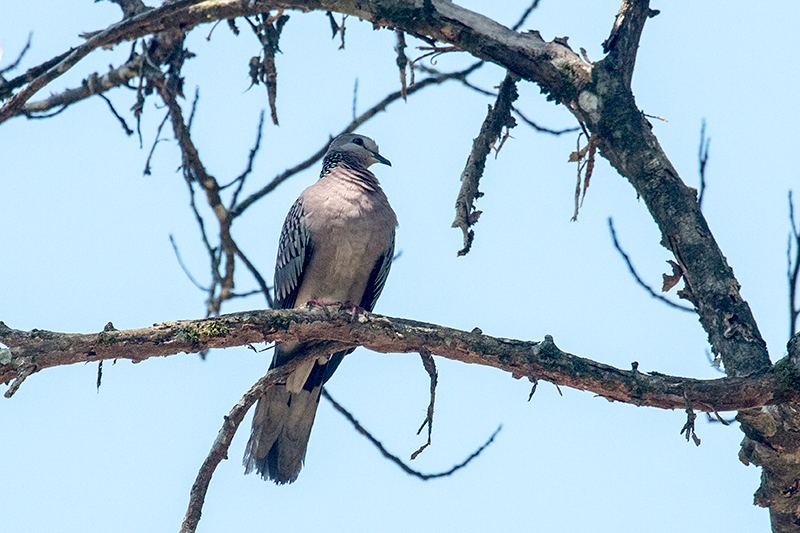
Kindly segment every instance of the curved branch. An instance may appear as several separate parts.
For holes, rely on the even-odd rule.
[[[24,372],[34,372],[55,366],[111,359],[128,359],[138,362],[152,357],[277,341],[331,340],[350,346],[360,345],[379,353],[418,353],[422,350],[453,360],[493,367],[511,373],[515,378],[542,379],[556,384],[592,392],[609,400],[668,409],[684,409],[688,397],[695,409],[709,412],[734,410],[800,400],[800,379],[791,365],[780,362],[769,371],[744,378],[726,378],[702,380],[620,369],[564,352],[557,347],[548,334],[542,343],[492,337],[476,331],[468,332],[437,325],[366,313],[354,319],[351,313],[330,308],[313,307],[299,310],[261,310],[229,314],[206,319],[159,323],[150,328],[85,334],[58,333],[40,330],[25,331],[13,330],[0,321],[0,341],[9,346],[11,355],[0,362],[0,382],[8,383]]]
[[[71,68],[95,49],[135,39],[171,28],[186,32],[200,24],[264,13],[277,9],[336,11],[370,21],[375,25],[402,29],[414,35],[427,35],[439,41],[452,43],[480,58],[494,62],[525,78],[538,83],[545,92],[574,93],[573,82],[580,78],[582,86],[592,81],[589,69],[575,68],[583,62],[568,47],[555,43],[546,43],[536,32],[520,34],[486,17],[442,0],[407,0],[350,2],[345,0],[278,1],[202,0],[177,0],[124,20],[104,30],[92,33],[85,43],[32,70],[39,73],[32,79],[0,109],[0,124],[16,115],[21,107],[39,90]]]

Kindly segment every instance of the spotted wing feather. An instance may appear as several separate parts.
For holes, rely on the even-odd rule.
[[[274,279],[275,307],[279,309],[293,309],[305,270],[311,256],[312,250],[310,233],[305,221],[305,215],[302,195],[294,204],[287,216],[282,229],[279,242]]]

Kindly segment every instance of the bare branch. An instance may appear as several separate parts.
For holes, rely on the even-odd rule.
[[[405,33],[399,29],[395,29],[396,41],[395,50],[397,55],[396,62],[399,71],[401,86],[401,95],[404,101],[407,101],[407,85],[406,74],[409,61],[405,53],[406,44],[405,39]],[[412,85],[413,83],[413,68],[412,70]]]
[[[525,22],[534,9],[538,7],[540,0],[534,0],[530,6],[525,10],[518,21],[513,25],[511,29],[515,31],[519,30]]]
[[[603,51],[608,54],[606,61],[619,71],[626,87],[630,88],[641,33],[646,19],[658,15],[658,11],[649,8],[649,0],[623,0],[622,4],[609,37],[603,44]]]
[[[429,351],[425,349],[421,349],[419,353],[423,362],[423,366],[428,374],[430,379],[430,400],[425,419],[417,432],[418,435],[427,425],[428,429],[426,443],[411,455],[411,460],[413,460],[425,449],[431,444],[432,430],[434,412],[435,394],[437,384],[438,376],[434,359]]]
[[[512,107],[512,111],[521,119],[528,125],[534,129],[539,132],[552,134],[558,136],[566,133],[570,133],[575,132],[580,130],[579,126],[557,130],[552,129],[541,126],[536,123],[528,118],[516,107]]]
[[[147,158],[143,172],[144,175],[151,175],[151,162],[156,148],[159,143],[165,140],[161,138],[161,132],[170,115],[167,112],[157,128],[155,137]],[[140,137],[140,144],[141,142],[141,135]],[[191,190],[191,184],[189,184],[190,188]]]
[[[20,52],[17,56],[15,60],[5,67],[0,70],[0,87],[2,87],[6,82],[2,79],[2,75],[15,69],[16,69],[19,64],[29,50],[31,46],[32,38],[32,32],[29,34],[25,44]],[[2,48],[0,45],[0,59],[2,56]]]
[[[795,221],[792,191],[790,190],[788,194],[789,200],[789,216],[791,227],[791,231],[788,238],[787,253],[787,275],[789,287],[789,306],[790,314],[789,318],[790,334],[790,339],[797,331],[797,322],[800,315],[800,308],[796,305],[796,301],[798,286],[798,281],[800,278],[800,225]]]
[[[253,164],[255,157],[260,149],[263,133],[265,111],[262,110],[259,117],[259,121],[255,143],[249,153],[248,160],[245,170],[232,182],[220,188],[224,189],[236,182],[237,186],[229,204],[229,210],[233,208],[236,204],[240,193],[244,185],[245,180],[249,176],[253,169]]]
[[[728,377],[711,380],[701,380],[619,369],[560,351],[548,334],[541,343],[491,337],[477,332],[467,332],[436,325],[366,313],[355,320],[348,311],[332,308],[314,307],[310,309],[249,311],[196,320],[160,323],[150,328],[88,334],[73,334],[34,330],[30,332],[14,330],[0,322],[0,341],[10,348],[10,359],[0,363],[0,383],[7,383],[16,378],[22,369],[33,368],[35,372],[55,366],[111,359],[128,359],[136,361],[183,352],[194,353],[209,349],[248,345],[263,342],[324,340],[340,342],[348,346],[360,345],[379,353],[418,353],[422,350],[453,360],[498,368],[518,377],[536,378],[556,384],[589,391],[610,400],[668,409],[685,409],[685,396],[692,400],[695,411],[719,412],[800,400],[799,372],[783,360],[777,363],[772,370],[747,377]]]
[[[303,354],[303,356],[289,361],[279,367],[271,370],[251,387],[224,418],[223,424],[216,438],[208,455],[198,473],[191,489],[189,505],[181,529],[181,533],[191,533],[195,531],[199,522],[207,490],[215,469],[222,460],[227,458],[227,453],[231,442],[237,430],[248,410],[263,394],[266,389],[280,381],[284,381],[289,374],[304,362],[320,355],[317,351],[311,350]]]
[[[264,279],[256,268],[237,246],[236,254],[244,263],[256,280],[260,288],[260,292],[263,293],[269,308],[274,308],[274,303],[270,291]]]
[[[177,260],[181,268],[192,283],[199,289],[206,292],[210,289],[202,286],[193,276],[186,266],[182,259],[180,254],[176,243],[172,234],[170,234],[169,239],[172,246]]]
[[[686,406],[685,410],[687,414],[687,421],[682,428],[680,433],[685,435],[687,442],[691,439],[697,447],[701,444],[701,439],[697,436],[695,426],[696,415],[693,409],[691,399],[690,401],[687,396],[686,401]]]
[[[702,207],[706,185],[705,173],[706,167],[709,157],[709,150],[710,138],[705,137],[706,123],[705,119],[703,119],[701,129],[700,142],[698,152],[699,174],[700,180],[698,198],[698,204],[702,210]]]
[[[677,304],[659,294],[648,285],[637,273],[627,253],[622,249],[617,237],[613,223],[613,219],[609,216],[608,221],[609,228],[614,246],[626,263],[631,274],[639,285],[648,292],[651,296],[676,309],[688,312],[696,312],[693,308]]]
[[[108,106],[111,112],[118,121],[122,127],[124,132],[129,136],[133,135],[134,131],[129,128],[124,118],[119,115],[109,98],[103,94],[99,92],[98,96],[104,100]]]
[[[117,43],[123,40],[131,40],[153,32],[153,25],[163,25],[163,17],[176,13],[188,7],[202,2],[202,0],[178,0],[141,14],[114,25],[107,29],[93,34],[81,45],[66,52],[28,71],[24,77],[20,77],[23,83],[28,83],[25,87],[11,97],[0,110],[0,123],[4,122],[10,118],[16,116],[25,103],[37,92],[46,85],[66,72],[92,51],[103,46]],[[11,90],[19,85],[14,80],[8,84]]]
[[[406,464],[398,457],[391,453],[367,430],[353,417],[353,415],[332,398],[324,387],[322,390],[322,396],[326,398],[336,410],[342,414],[354,427],[358,433],[362,435],[370,441],[380,452],[385,457],[394,463],[406,473],[413,476],[426,481],[432,479],[444,477],[448,476],[466,466],[491,444],[502,427],[501,425],[490,437],[485,443],[463,461],[446,471],[432,474],[425,474],[413,469]]]
[[[267,87],[268,98],[273,124],[278,125],[278,120],[276,104],[277,92],[277,73],[275,61],[275,56],[279,51],[279,39],[283,28],[290,16],[284,15],[282,9],[274,16],[262,13],[258,16],[259,24],[253,24],[246,16],[245,19],[261,43],[263,53],[262,57],[254,56],[250,61],[250,75],[252,84],[262,83]]]
[[[30,118],[35,118],[50,110],[60,107],[64,108],[95,95],[100,95],[116,87],[125,86],[134,78],[140,75],[143,65],[142,56],[136,55],[119,67],[113,68],[104,74],[94,73],[84,79],[80,87],[65,90],[41,100],[27,103],[17,111],[17,115],[24,115]]]
[[[181,149],[183,162],[182,166],[188,183],[198,182],[206,194],[207,201],[217,219],[219,226],[220,241],[225,258],[225,267],[220,286],[220,292],[218,296],[210,299],[209,310],[214,314],[219,314],[221,303],[227,300],[234,287],[235,258],[238,248],[230,233],[231,219],[228,215],[228,211],[223,204],[219,193],[221,189],[216,179],[207,172],[200,159],[199,154],[191,138],[188,127],[184,123],[182,111],[176,100],[176,96],[173,87],[178,81],[176,72],[172,72],[165,83],[158,84],[160,94],[169,111],[175,137]],[[207,248],[211,249],[206,240]],[[200,219],[199,214],[195,216]]]
[[[474,202],[483,194],[478,191],[479,182],[483,174],[486,159],[494,143],[501,135],[503,128],[509,129],[515,126],[516,122],[510,114],[511,105],[517,98],[516,82],[519,78],[509,72],[502,83],[494,107],[489,106],[489,111],[482,125],[480,133],[473,141],[473,145],[464,170],[461,175],[461,188],[456,201],[456,217],[451,227],[461,229],[464,237],[464,247],[458,252],[458,256],[466,255],[470,251],[475,232],[470,227],[476,223],[481,213],[475,209]]]

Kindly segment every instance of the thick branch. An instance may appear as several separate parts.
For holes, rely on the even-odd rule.
[[[623,0],[610,36],[603,44],[603,49],[608,55],[605,61],[618,71],[626,86],[630,87],[635,64],[637,48],[646,19],[658,14],[658,11],[654,11],[649,8],[649,0]]]
[[[48,63],[31,70],[37,73],[26,86],[12,97],[0,110],[0,123],[17,114],[19,110],[36,92],[71,68],[92,51],[101,47],[113,45],[163,31],[169,28],[185,32],[200,24],[270,12],[274,9],[286,9],[336,11],[371,21],[374,25],[399,28],[415,35],[427,35],[436,40],[452,43],[478,57],[504,66],[514,73],[539,84],[545,92],[559,94],[574,93],[574,82],[582,86],[591,81],[589,68],[581,68],[582,61],[568,47],[555,43],[545,43],[537,32],[520,34],[495,22],[488,18],[445,1],[407,0],[351,2],[345,0],[327,1],[264,1],[242,2],[238,0],[179,0],[129,18],[102,31],[92,33],[86,42]]]
[[[599,134],[600,151],[618,171],[629,180],[644,201],[662,233],[662,244],[673,252],[684,273],[686,288],[680,294],[695,305],[714,352],[722,356],[726,371],[730,375],[745,375],[765,369],[770,365],[766,347],[748,305],[739,294],[740,286],[714,238],[697,202],[696,190],[686,186],[663,152],[646,119],[636,106],[633,96],[617,74],[604,68],[601,62],[596,70],[598,81],[597,91],[603,98],[584,92],[579,99],[581,108],[585,110],[590,129]]]
[[[644,374],[634,370],[622,370],[560,351],[548,335],[541,343],[491,337],[475,331],[467,332],[436,325],[371,314],[359,315],[356,321],[349,312],[315,307],[311,309],[243,312],[205,319],[163,323],[144,329],[83,334],[58,333],[39,330],[27,332],[10,329],[0,321],[0,340],[11,348],[11,356],[0,362],[0,382],[8,383],[26,369],[36,371],[55,366],[111,359],[128,359],[138,362],[151,357],[276,341],[330,340],[353,346],[360,345],[379,353],[406,353],[426,350],[449,359],[498,368],[510,373],[517,378],[542,379],[556,384],[593,392],[610,400],[669,409],[684,409],[687,397],[698,411],[724,411],[799,400],[800,380],[788,365],[779,363],[770,371],[746,378],[726,378],[707,380],[674,377],[656,373]]]

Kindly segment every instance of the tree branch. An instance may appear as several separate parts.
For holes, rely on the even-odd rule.
[[[28,84],[11,97],[0,110],[0,124],[16,115],[18,111],[35,93],[71,68],[95,49],[142,37],[172,28],[187,32],[197,25],[221,20],[266,13],[274,9],[287,9],[336,11],[370,21],[375,25],[399,28],[415,35],[427,35],[436,40],[452,43],[478,57],[504,66],[515,73],[538,83],[546,93],[574,93],[573,83],[580,79],[583,86],[592,80],[588,69],[575,68],[581,61],[568,47],[555,43],[545,43],[537,33],[520,34],[486,17],[442,0],[419,2],[404,0],[385,2],[369,1],[354,3],[345,0],[327,1],[255,1],[243,3],[238,0],[178,0],[121,21],[104,30],[87,34],[88,38],[85,43],[32,70],[36,75],[29,74],[23,81]]]
[[[265,310],[228,314],[212,318],[162,323],[144,329],[81,334],[58,333],[40,330],[25,331],[13,330],[0,321],[0,341],[10,347],[10,355],[0,362],[0,383],[9,383],[27,368],[35,372],[55,366],[112,359],[128,359],[137,362],[153,357],[277,341],[330,340],[349,346],[360,345],[379,353],[418,353],[423,350],[453,360],[497,368],[510,373],[516,378],[541,379],[557,384],[592,392],[609,400],[668,409],[685,409],[686,397],[693,403],[694,409],[707,412],[726,411],[800,400],[800,374],[782,360],[769,371],[746,378],[726,378],[702,380],[669,376],[658,373],[643,374],[637,370],[622,370],[561,351],[550,336],[539,342],[497,338],[474,332],[466,332],[437,325],[366,313],[354,321],[351,313],[331,308],[313,307],[299,310]]]
[[[619,74],[628,88],[630,87],[635,64],[636,54],[644,24],[647,18],[655,16],[660,12],[649,9],[649,0],[623,0],[609,38],[603,44],[603,49],[608,55],[604,61],[611,65]]]
[[[516,84],[519,78],[509,72],[501,84],[494,107],[490,106],[478,136],[474,140],[467,162],[461,176],[461,187],[456,202],[456,217],[451,227],[461,229],[464,237],[464,247],[458,252],[458,256],[466,255],[470,251],[475,232],[469,228],[477,222],[481,212],[475,209],[474,202],[483,194],[478,191],[479,182],[483,174],[486,159],[492,148],[500,137],[503,128],[509,129],[515,126],[516,122],[510,114],[512,105],[517,98]]]

